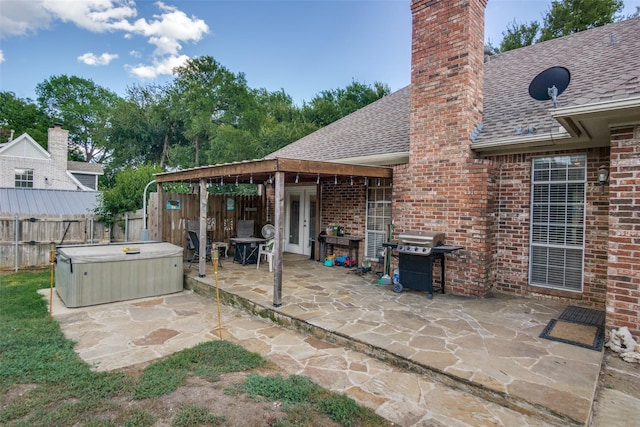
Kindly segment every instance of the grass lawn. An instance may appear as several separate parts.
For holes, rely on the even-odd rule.
[[[57,322],[49,320],[47,305],[36,290],[49,287],[49,272],[36,273],[20,273],[0,277],[0,425],[33,426],[144,426],[161,425],[184,426],[210,425],[229,426],[322,426],[333,425],[356,426],[385,426],[390,424],[369,409],[360,406],[346,396],[326,391],[306,378],[293,375],[285,378],[261,356],[225,341],[211,341],[177,353],[148,365],[141,371],[94,372],[73,352],[73,343],[64,337]]]

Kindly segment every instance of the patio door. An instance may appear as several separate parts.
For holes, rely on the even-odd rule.
[[[311,247],[310,238],[316,235],[315,225],[316,221],[316,186],[306,187],[301,186],[285,188],[285,241],[284,250],[287,252],[310,255],[311,251]]]

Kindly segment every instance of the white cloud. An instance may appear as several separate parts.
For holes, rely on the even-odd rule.
[[[3,50],[0,50],[0,63],[3,63],[5,60],[4,54]]]
[[[208,25],[201,19],[188,15],[174,6],[170,6],[160,1],[155,2],[160,12],[149,18],[138,18],[135,0],[31,0],[27,1],[13,0],[0,0],[0,37],[4,37],[29,34],[48,27],[56,19],[96,33],[111,32],[123,32],[126,41],[138,36],[145,37],[149,43],[155,47],[151,64],[130,65],[126,68],[135,76],[156,76],[162,74],[171,74],[172,67],[182,64],[187,56],[179,55],[184,42],[197,42],[210,31]],[[97,57],[85,53],[77,58],[81,61],[91,65],[105,65],[115,58],[104,55]]]
[[[139,51],[135,50],[131,50],[129,53],[129,55],[136,58],[140,58],[141,57],[141,53]]]
[[[162,75],[172,75],[173,69],[184,64],[189,58],[188,56],[184,55],[178,56],[167,56],[153,61],[153,65],[145,65],[141,64],[134,66],[125,66],[128,72],[134,76],[144,79],[152,79]]]
[[[118,58],[118,54],[103,53],[97,57],[94,53],[88,52],[84,54],[77,57],[78,61],[88,65],[107,65],[113,60]]]
[[[40,29],[47,28],[50,23],[52,18],[50,13],[43,7],[44,0],[19,1],[15,0],[0,0],[0,39],[14,36],[18,36],[36,32]]]

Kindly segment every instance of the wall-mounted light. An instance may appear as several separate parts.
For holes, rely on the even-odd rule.
[[[609,171],[607,167],[608,166],[602,165],[598,168],[598,181],[601,187],[601,193],[604,194],[604,186],[608,184],[609,175]]]

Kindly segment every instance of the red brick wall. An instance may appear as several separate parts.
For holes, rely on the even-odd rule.
[[[587,183],[584,273],[584,284],[582,293],[553,290],[546,288],[528,286],[530,219],[531,165],[533,155],[528,154],[506,155],[495,158],[498,175],[497,189],[499,198],[497,238],[497,271],[496,290],[523,296],[535,296],[560,300],[579,305],[603,309],[607,284],[608,203],[607,187],[603,195],[597,180],[598,166],[609,163],[608,149],[601,148],[585,151],[559,152],[548,155],[577,154],[587,154]]]
[[[640,171],[640,126],[612,130],[611,138],[609,202],[609,243],[607,296],[606,300],[607,326],[612,327],[627,326],[635,337],[640,337]]]
[[[445,231],[448,243],[463,246],[464,250],[453,256],[447,267],[448,287],[453,293],[483,296],[489,290],[495,273],[494,254],[495,243],[493,231],[495,227],[493,188],[495,175],[490,161],[478,159],[470,148],[470,133],[482,122],[484,21],[485,0],[413,0],[411,6],[413,18],[412,73],[409,166],[405,174],[399,166],[394,175],[394,211],[398,231],[413,229]]]
[[[321,190],[321,217],[320,232],[327,227],[337,224],[344,227],[347,234],[365,237],[366,217],[366,188],[363,178],[354,178],[352,186],[350,178],[341,177],[338,184],[330,183],[323,183]],[[338,256],[346,255],[349,249],[336,246],[334,254]],[[360,244],[359,251],[361,260],[365,249],[363,240]]]

